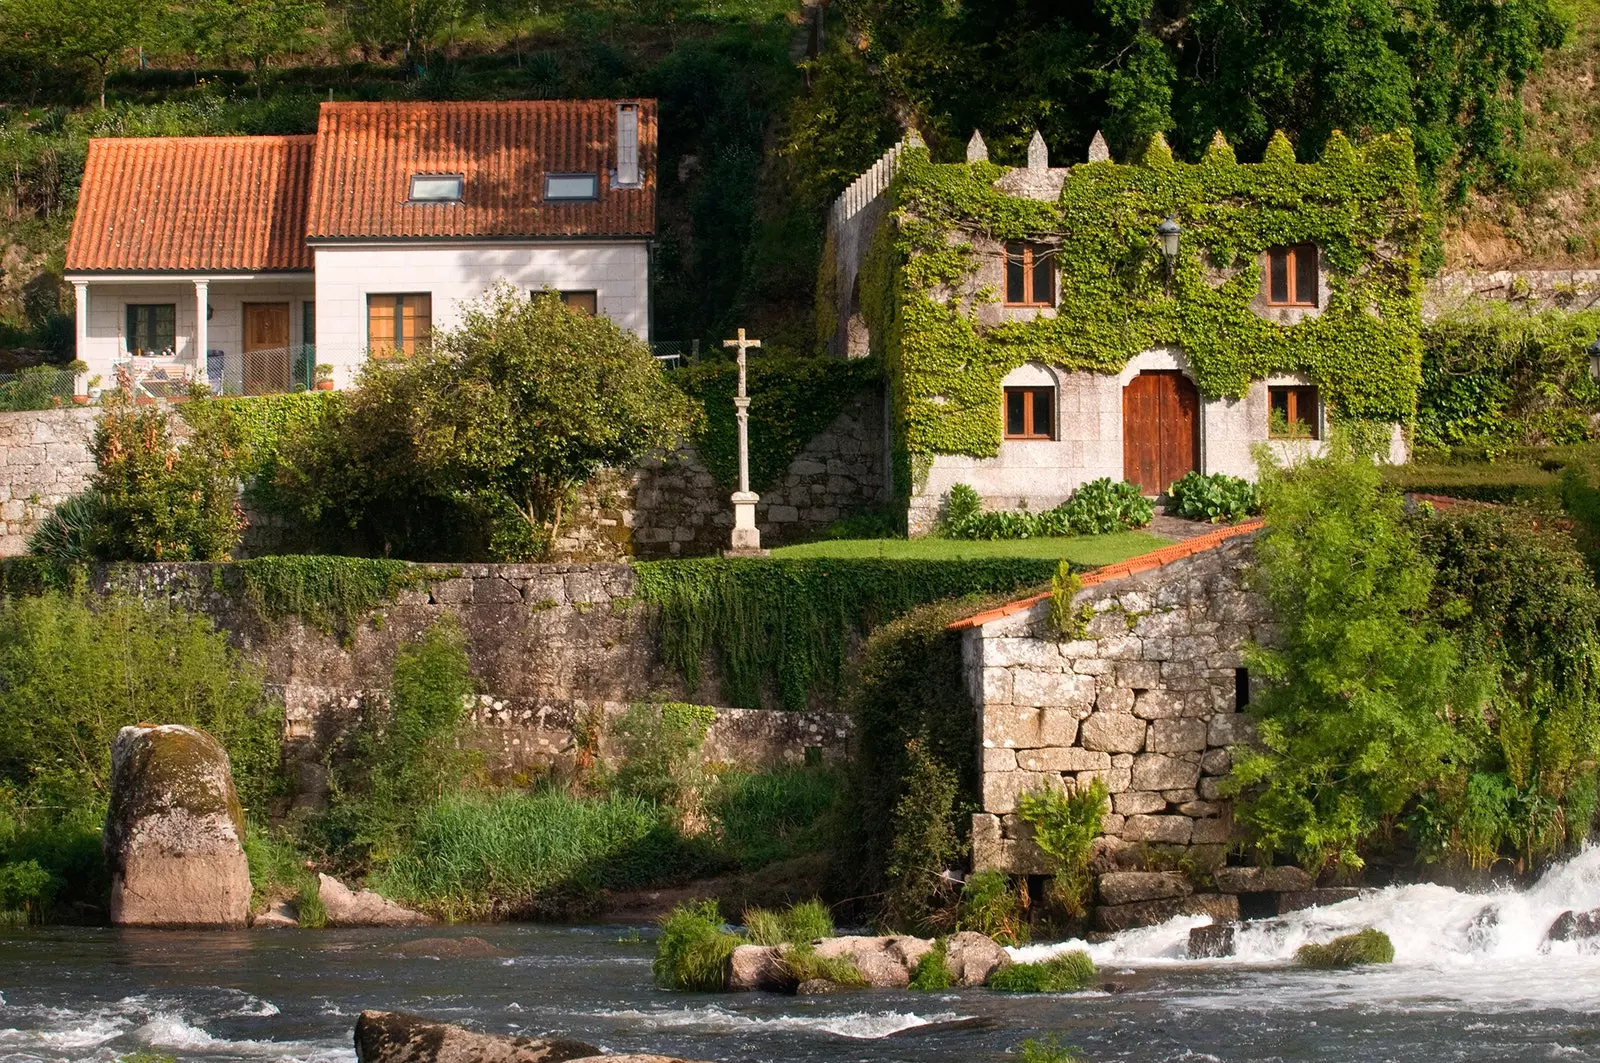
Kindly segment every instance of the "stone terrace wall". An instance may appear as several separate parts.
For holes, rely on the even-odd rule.
[[[64,408],[59,410],[0,413],[0,556],[15,556],[26,552],[27,539],[56,505],[84,488],[94,468],[90,448],[97,411],[86,408]]]
[[[152,600],[172,600],[210,615],[242,651],[263,668],[266,681],[282,696],[286,711],[286,742],[299,766],[299,801],[316,802],[324,786],[318,754],[368,706],[385,700],[396,650],[449,614],[458,619],[466,636],[471,669],[481,695],[473,715],[477,745],[489,752],[494,769],[519,773],[556,766],[577,756],[574,733],[624,713],[633,702],[664,698],[716,704],[720,698],[714,671],[692,695],[658,660],[650,607],[637,599],[636,577],[628,565],[471,565],[450,569],[451,576],[402,592],[367,615],[343,638],[294,618],[264,621],[249,601],[237,567],[194,563],[104,566],[93,581],[100,591],[121,590]],[[707,756],[747,765],[802,761],[813,748],[827,761],[843,758],[849,739],[848,722],[839,714],[722,709],[706,740]]]
[[[1531,310],[1555,308],[1574,311],[1590,309],[1600,304],[1600,270],[1592,269],[1530,270],[1448,271],[1430,279],[1425,287],[1423,313],[1425,319],[1430,321],[1470,303],[1505,302]]]
[[[1236,710],[1241,650],[1251,640],[1270,641],[1276,635],[1263,599],[1244,582],[1253,555],[1249,535],[1214,535],[1167,549],[1190,556],[1117,578],[1116,565],[1074,599],[1093,612],[1083,638],[1063,642],[1049,631],[1049,599],[969,628],[962,647],[970,685],[981,716],[981,810],[973,819],[974,867],[1020,874],[1047,874],[1047,867],[1017,809],[1020,794],[1105,779],[1112,801],[1097,848],[1095,869],[1103,874],[1147,868],[1150,848],[1164,849],[1168,866],[1221,867],[1232,832],[1231,808],[1216,787],[1231,765],[1230,748],[1251,738],[1250,720]],[[1115,929],[1115,910],[1098,917],[1105,929]],[[1211,915],[1215,906],[1189,898]]]

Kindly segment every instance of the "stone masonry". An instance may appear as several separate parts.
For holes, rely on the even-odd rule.
[[[1016,874],[1046,874],[1048,867],[1017,812],[1020,795],[1104,779],[1112,795],[1094,865],[1103,875],[1151,867],[1150,853],[1163,852],[1165,865],[1221,867],[1232,832],[1231,805],[1217,787],[1231,767],[1231,747],[1252,738],[1251,721],[1239,712],[1249,690],[1240,652],[1247,643],[1275,637],[1264,600],[1245,582],[1252,555],[1253,524],[1225,529],[1089,574],[1074,601],[1086,620],[1082,637],[1065,641],[1050,630],[1050,597],[1033,598],[965,621],[964,664],[981,721],[981,811],[973,816],[974,870],[997,869]],[[1187,896],[1191,889],[1170,883],[1140,901]]]
[[[86,408],[66,408],[54,410],[0,414],[0,557],[25,553],[28,538],[39,523],[56,505],[84,489],[94,468],[90,447],[97,411]]]

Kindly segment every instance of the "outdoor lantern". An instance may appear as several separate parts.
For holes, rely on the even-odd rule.
[[[1595,341],[1588,346],[1587,351],[1590,362],[1591,376],[1600,381],[1600,337],[1597,337]]]
[[[1166,266],[1166,281],[1169,292],[1179,250],[1181,228],[1174,218],[1170,215],[1158,225],[1157,230]]]

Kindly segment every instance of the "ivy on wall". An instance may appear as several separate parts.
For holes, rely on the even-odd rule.
[[[866,388],[878,380],[881,372],[876,362],[778,354],[764,355],[757,353],[748,358],[747,389],[751,395],[750,452],[752,489],[761,492],[781,478],[800,450],[823,430]],[[737,424],[733,402],[737,384],[737,363],[722,359],[704,362],[672,373],[670,379],[706,409],[695,442],[700,458],[721,483],[731,489],[737,481]]]
[[[1359,150],[1339,133],[1330,138],[1320,163],[1298,163],[1285,136],[1275,137],[1260,164],[1241,164],[1219,136],[1196,165],[1178,162],[1158,135],[1138,165],[1098,162],[1072,167],[1054,203],[1012,196],[994,189],[1005,168],[987,163],[934,164],[921,146],[906,149],[890,191],[894,204],[861,266],[861,309],[889,374],[900,491],[931,454],[994,456],[1001,442],[1001,381],[1014,368],[1034,360],[1070,370],[1116,373],[1142,351],[1171,344],[1184,350],[1201,392],[1208,397],[1242,396],[1251,382],[1277,372],[1304,372],[1343,417],[1408,422],[1415,411],[1419,374],[1421,216],[1411,140],[1402,132],[1374,139]],[[976,310],[999,294],[975,281],[981,253],[998,254],[995,243],[1023,238],[1059,245],[1059,301],[1055,315],[980,327]],[[1329,294],[1319,313],[1290,326],[1268,321],[1251,308],[1262,289],[1262,253],[1272,246],[1312,242],[1320,247]],[[1169,293],[1155,227],[1170,215],[1184,228]]]

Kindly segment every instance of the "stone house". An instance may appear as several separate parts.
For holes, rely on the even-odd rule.
[[[315,135],[92,139],[63,273],[76,292],[76,356],[90,367],[79,381],[80,394],[96,376],[106,388],[121,366],[152,394],[194,375],[229,393],[264,394],[314,385],[316,365],[329,365],[334,384],[348,383],[366,360],[413,353],[435,330],[457,324],[461,307],[500,281],[530,293],[552,290],[573,307],[603,315],[648,340],[650,328],[649,256],[655,229],[657,106],[652,100],[324,103]]]
[[[1231,766],[1231,749],[1252,737],[1251,720],[1241,712],[1249,701],[1250,681],[1241,653],[1247,642],[1271,642],[1276,635],[1265,601],[1247,582],[1258,521],[1222,529],[1084,575],[1074,601],[1086,619],[1082,637],[1065,641],[1051,630],[1049,595],[1029,598],[958,621],[951,626],[963,632],[963,663],[979,718],[981,810],[972,819],[973,868],[1031,876],[1048,874],[1048,866],[1016,809],[1023,793],[1104,780],[1111,794],[1093,864],[1101,885],[1097,920],[1104,930],[1158,921],[1183,912],[1237,918],[1237,894],[1266,890],[1249,869],[1223,869],[1233,831],[1230,802],[1217,788]],[[1267,879],[1272,892],[1311,890],[1311,879],[1293,868],[1279,868]],[[1178,867],[1204,872],[1233,891],[1206,895]]]
[[[1094,478],[1129,480],[1156,497],[1189,470],[1256,478],[1254,448],[1262,443],[1285,458],[1321,449],[1331,413],[1391,427],[1390,460],[1406,458],[1400,425],[1412,417],[1420,352],[1420,208],[1409,140],[1383,137],[1358,149],[1336,133],[1318,163],[1301,163],[1281,133],[1261,163],[1239,163],[1220,135],[1199,164],[1178,163],[1159,136],[1138,162],[1114,163],[1098,134],[1083,163],[1052,167],[1044,141],[1036,133],[1024,167],[995,166],[976,132],[963,163],[936,163],[914,132],[846,190],[831,211],[818,291],[818,328],[836,355],[885,359],[896,457],[896,492],[913,534],[932,526],[952,484],[969,483],[992,507],[1048,509]]]

